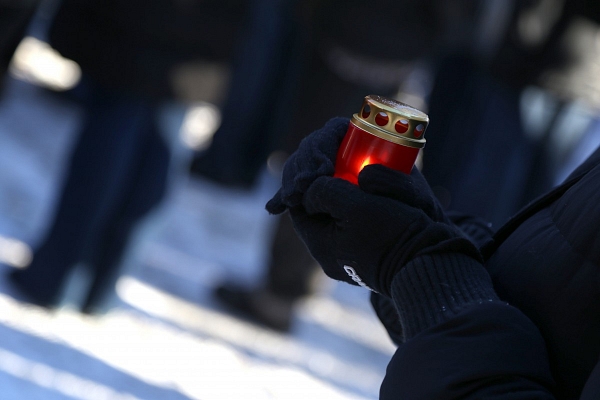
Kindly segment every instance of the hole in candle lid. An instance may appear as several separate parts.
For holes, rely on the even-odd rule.
[[[408,125],[408,120],[404,119],[400,119],[402,120],[397,121],[395,125],[395,129],[398,133],[402,134],[406,132],[407,132],[409,126]]]
[[[422,124],[418,124],[414,131],[414,137],[418,138],[419,137],[423,134],[424,129],[424,125]]]
[[[377,125],[382,126],[386,125],[388,123],[389,119],[388,115],[384,112],[381,112],[377,114],[375,118],[375,121]]]
[[[364,106],[362,112],[362,117],[366,119],[367,118],[368,118],[371,112],[371,109],[369,105],[368,104]]]

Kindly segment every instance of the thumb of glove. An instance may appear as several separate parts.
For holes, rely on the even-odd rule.
[[[281,214],[286,211],[287,207],[282,200],[282,189],[279,189],[275,195],[267,202],[265,207],[267,211],[271,214],[276,215]]]
[[[449,219],[433,193],[427,182],[418,169],[414,167],[410,175],[397,171],[391,169],[382,165],[375,164],[366,166],[359,175],[359,185],[365,192],[380,196],[397,200],[407,205],[421,210],[430,218],[434,221],[439,222],[450,223]]]

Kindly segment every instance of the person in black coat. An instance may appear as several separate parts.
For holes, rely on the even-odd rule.
[[[597,318],[600,312],[600,270],[598,222],[600,218],[600,149],[595,151],[564,183],[532,203],[492,236],[491,228],[477,219],[443,212],[418,169],[408,176],[379,165],[366,166],[359,176],[358,186],[333,177],[335,157],[348,125],[348,119],[337,118],[306,138],[285,166],[281,189],[267,205],[267,211],[277,214],[289,210],[296,230],[328,276],[373,290],[372,303],[398,348],[390,362],[380,391],[381,399],[525,399],[600,399],[600,322]]]
[[[495,232],[486,221],[460,213],[444,211],[418,169],[408,176],[375,164],[365,167],[360,174],[357,186],[333,177],[336,154],[348,125],[348,119],[335,119],[306,138],[285,165],[280,190],[266,206],[273,215],[288,211],[296,230],[326,274],[332,278],[371,289],[371,304],[398,348],[390,362],[379,395],[383,399],[600,399],[600,263],[598,222],[600,218],[600,118],[595,116],[569,156],[570,162],[560,164],[555,176],[568,176],[561,183],[532,201]],[[576,9],[597,23],[600,16],[596,3],[581,1]],[[584,94],[593,95],[592,82]],[[576,74],[572,82],[582,81],[581,74]]]

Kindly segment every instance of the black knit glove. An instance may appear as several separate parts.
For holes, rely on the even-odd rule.
[[[391,283],[395,275],[405,264],[418,255],[446,252],[460,252],[478,258],[479,254],[475,247],[453,225],[435,220],[444,220],[443,215],[438,215],[434,200],[416,189],[426,184],[420,174],[406,175],[379,165],[372,165],[364,168],[359,175],[359,187],[341,179],[324,176],[317,178],[304,193],[301,205],[289,208],[296,230],[327,275],[331,278],[366,287],[389,296]],[[436,219],[430,218],[429,213]]]
[[[311,184],[320,176],[333,176],[335,169],[335,162],[338,150],[348,128],[349,120],[345,118],[334,118],[327,122],[324,127],[312,133],[301,142],[298,149],[289,157],[284,166],[282,177],[282,187],[266,205],[267,210],[272,214],[279,214],[284,212],[287,208],[301,205],[303,195]]]

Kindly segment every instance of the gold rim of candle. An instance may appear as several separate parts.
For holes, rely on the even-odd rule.
[[[427,115],[421,111],[408,105],[395,100],[375,95],[370,95],[365,97],[363,104],[359,113],[353,115],[351,122],[358,127],[376,136],[388,141],[410,147],[419,148],[423,148],[426,142],[424,135],[430,120]],[[397,132],[395,128],[396,124],[401,121],[407,121],[408,126],[406,131],[402,133]],[[384,112],[388,119],[386,124],[380,126],[376,121],[377,115]],[[370,112],[367,117],[363,117],[363,112],[366,106],[370,107]],[[421,130],[416,129],[419,125],[423,126]]]

